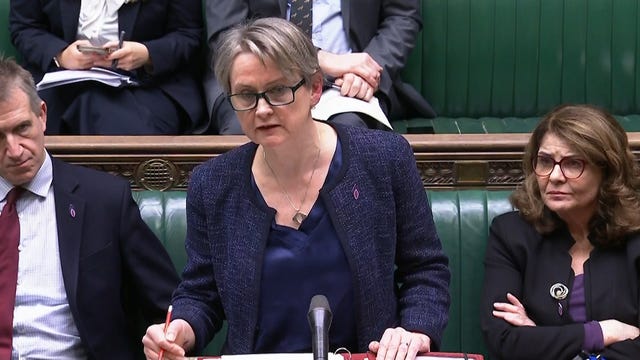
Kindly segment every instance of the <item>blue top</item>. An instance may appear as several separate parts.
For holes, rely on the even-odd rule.
[[[298,229],[280,225],[273,221],[267,242],[263,265],[260,298],[260,307],[257,324],[255,349],[257,353],[311,352],[311,334],[307,319],[310,300],[314,295],[321,294],[327,296],[333,315],[333,319],[329,335],[330,349],[334,350],[340,347],[351,349],[357,348],[354,312],[354,302],[350,269],[344,252],[323,201],[319,198],[313,206],[308,216]],[[325,183],[331,181],[342,165],[341,147],[339,141]],[[255,195],[264,201],[260,192],[254,182]]]

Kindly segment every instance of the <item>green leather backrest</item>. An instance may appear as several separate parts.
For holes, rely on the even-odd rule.
[[[636,0],[421,0],[423,27],[402,77],[414,85],[430,102],[440,117],[433,119],[412,119],[394,122],[394,127],[399,133],[433,131],[437,133],[477,133],[530,132],[540,116],[562,102],[589,103],[601,106],[622,117],[622,124],[626,131],[640,131],[640,7]],[[10,41],[8,30],[9,0],[0,0],[0,53],[11,56],[18,55]]]
[[[451,275],[450,293],[451,297],[450,319],[443,338],[442,351],[478,353],[487,355],[480,329],[479,312],[479,298],[481,293],[484,269],[483,263],[486,241],[490,223],[494,216],[512,210],[507,198],[512,191],[462,190],[437,190],[428,192],[435,224],[444,249],[449,258]]]
[[[0,0],[0,55],[4,55],[6,57],[16,57],[17,53],[15,49],[11,43],[9,31],[9,0]]]
[[[526,117],[539,116],[558,104],[566,102],[591,103],[610,109],[615,115],[640,114],[640,55],[640,8],[636,0],[421,0],[424,26],[419,42],[405,71],[405,78],[413,83],[431,103],[441,117]]]
[[[450,289],[452,300],[449,324],[445,332],[441,351],[453,352],[486,353],[479,325],[479,297],[481,293],[483,270],[483,259],[489,224],[495,215],[511,210],[508,198],[510,191],[504,190],[494,190],[474,189],[472,190],[431,190],[427,192],[433,213],[435,223],[445,251],[449,258],[452,277]],[[144,220],[161,240],[167,249],[178,271],[181,272],[186,262],[184,243],[186,232],[186,191],[135,191],[134,197],[138,203]],[[205,355],[219,355],[226,333],[224,329],[205,350]]]
[[[167,250],[172,260],[177,272],[181,274],[187,259],[184,243],[186,235],[186,191],[134,191],[133,196],[138,204],[143,219],[161,241]],[[224,328],[205,349],[203,355],[216,355],[220,354],[226,337],[226,324]]]
[[[169,191],[165,192],[157,191],[134,191],[133,196],[138,204],[143,219],[164,245],[171,257],[177,272],[181,273],[186,263],[186,254],[184,246],[184,242],[186,234],[186,191]]]

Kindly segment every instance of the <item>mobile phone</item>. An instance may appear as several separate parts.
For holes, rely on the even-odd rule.
[[[79,51],[85,53],[93,53],[95,54],[106,55],[112,52],[112,49],[108,48],[97,47],[91,46],[81,45],[77,45],[78,52]]]

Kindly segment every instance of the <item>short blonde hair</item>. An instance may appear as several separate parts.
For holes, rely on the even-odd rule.
[[[297,27],[288,21],[280,18],[261,18],[238,25],[223,33],[215,57],[215,74],[219,82],[227,94],[230,93],[230,73],[236,56],[242,53],[250,53],[258,57],[264,63],[269,60],[276,64],[287,79],[295,80],[301,76],[305,79],[305,84],[311,84],[311,77],[320,69],[317,58],[317,51],[309,38]]]

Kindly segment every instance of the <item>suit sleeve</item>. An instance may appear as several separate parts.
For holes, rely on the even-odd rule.
[[[54,67],[53,58],[55,56],[67,47],[68,43],[62,38],[62,29],[58,32],[51,28],[55,26],[59,28],[60,20],[52,21],[49,17],[49,11],[53,11],[51,3],[46,12],[40,0],[19,0],[10,2],[9,27],[12,43],[27,63],[37,67],[40,71],[45,72]]]
[[[223,316],[222,306],[213,272],[212,255],[211,245],[207,233],[207,221],[205,208],[203,204],[202,189],[207,182],[208,176],[200,167],[200,171],[194,171],[190,183],[187,199],[187,233],[185,243],[188,260],[183,273],[183,279],[173,296],[174,312],[175,318],[185,319],[191,326],[195,334],[196,341],[192,352],[197,353],[204,348],[222,326]]]
[[[580,352],[584,337],[583,324],[573,324],[554,326],[514,326],[499,318],[493,316],[493,302],[508,302],[506,298],[507,292],[512,293],[526,306],[526,299],[522,299],[524,272],[527,268],[525,250],[513,244],[526,235],[519,233],[523,229],[504,217],[496,217],[491,226],[485,257],[485,268],[483,293],[481,307],[481,324],[486,343],[491,353],[501,359],[571,359]]]
[[[422,27],[419,0],[383,0],[378,28],[375,34],[362,50],[372,56],[384,69],[380,81],[379,91],[385,94],[389,94],[395,80],[406,64],[408,58],[416,42],[417,36]],[[351,14],[351,21],[355,21],[356,14]]]
[[[394,159],[395,167],[393,185],[396,201],[397,246],[396,253],[396,283],[402,284],[398,292],[401,326],[410,331],[416,331],[428,335],[432,341],[432,351],[436,351],[440,345],[444,329],[448,321],[448,314],[450,303],[449,287],[450,275],[447,258],[443,251],[440,240],[437,234],[431,211],[423,185],[415,166],[414,155],[406,140]]]
[[[249,9],[247,1],[243,0],[236,1],[222,0],[207,0],[205,3],[205,14],[207,21],[207,42],[209,46],[209,49],[216,49],[218,40],[221,33],[235,25],[244,22],[248,17]]]
[[[237,24],[244,22],[249,17],[249,10],[247,1],[243,0],[234,1],[224,0],[208,0],[204,3],[207,28],[207,36],[208,52],[206,60],[204,87],[208,111],[211,113],[215,103],[224,92],[222,86],[218,82],[213,71],[214,49],[218,48],[217,43],[222,32]]]
[[[178,285],[179,279],[171,259],[163,245],[143,220],[138,207],[132,197],[128,183],[123,183],[122,190],[120,222],[121,256],[123,263],[124,283],[129,293],[134,294],[135,309],[141,311],[147,325],[163,321],[173,292]]]
[[[634,325],[640,328],[640,288],[640,261],[640,236],[636,235],[631,237],[628,243],[627,252],[628,263],[630,264],[631,269],[630,273],[635,271],[635,282],[637,286],[635,290],[638,297],[636,304],[636,309],[638,313],[638,320]],[[614,360],[619,359],[627,359],[636,358],[640,352],[640,336],[632,340],[628,340],[612,344],[603,351],[602,354],[605,359],[610,359]]]
[[[148,49],[150,58],[153,64],[153,75],[171,74],[193,64],[193,58],[197,56],[201,46],[203,26],[202,11],[202,0],[170,0],[166,11],[166,20],[163,24],[157,25],[157,19],[151,19],[149,23],[136,25],[143,26],[161,26],[165,33],[158,38],[142,42]],[[163,4],[154,4],[151,0],[148,4],[142,4],[139,13],[148,10],[143,6],[167,6]],[[165,9],[158,9],[159,14],[165,13]]]

